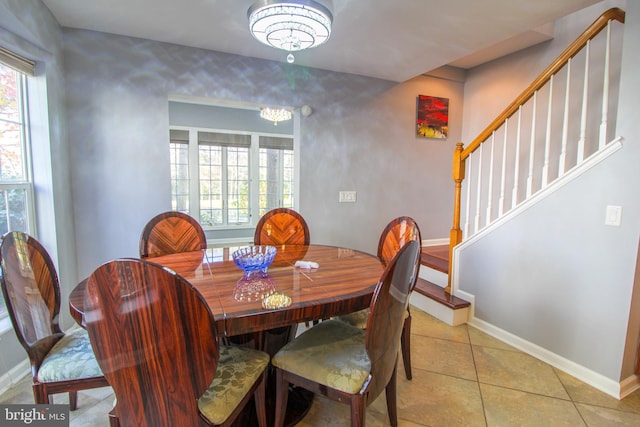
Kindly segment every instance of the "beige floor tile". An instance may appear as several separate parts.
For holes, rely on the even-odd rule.
[[[412,364],[412,369],[421,369],[437,373],[454,376],[460,378],[476,381],[477,377],[470,345],[453,341],[422,336],[414,335],[411,340]]]
[[[411,311],[412,317],[412,321],[411,330],[412,334],[419,335],[465,343],[469,343],[469,338],[466,324],[453,327],[416,308],[412,307]]]
[[[620,400],[606,394],[564,372],[554,368],[554,370],[573,401],[588,404],[640,414],[640,389],[625,398]]]
[[[514,389],[568,400],[569,396],[552,368],[548,365],[522,352],[516,352],[477,346],[472,346],[479,382],[482,383],[500,386]]]
[[[413,369],[413,380],[409,381],[403,378],[398,381],[398,411],[399,419],[426,426],[463,426],[468,427],[485,425],[482,404],[478,387],[476,382],[424,371],[419,369]],[[373,410],[386,413],[386,406],[383,399],[379,399],[371,405]]]
[[[521,351],[514,347],[503,342],[498,339],[491,336],[471,326],[468,326],[468,331],[471,344],[474,345],[493,348],[511,351]]]
[[[586,425],[572,402],[568,400],[563,400],[485,384],[480,384],[488,427],[511,426],[528,427],[552,426],[557,427],[566,426],[575,427]]]
[[[336,402],[320,396],[315,396],[312,406],[307,414],[296,426],[301,427],[350,427],[350,408],[347,404]],[[389,424],[386,413],[381,414],[368,408],[366,415],[366,425],[376,427],[388,426]],[[384,393],[382,399],[384,401]]]
[[[621,411],[613,409],[577,403],[576,406],[589,427],[613,427],[618,426],[622,427],[635,426],[640,426],[640,414]]]

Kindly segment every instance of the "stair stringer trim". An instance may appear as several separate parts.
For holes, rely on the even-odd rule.
[[[553,181],[543,188],[499,218],[470,237],[455,246],[453,250],[453,260],[450,274],[453,274],[451,278],[451,294],[471,302],[474,296],[459,289],[459,276],[458,274],[460,267],[457,261],[459,252],[482,238],[512,219],[523,213],[530,207],[549,196],[597,165],[622,148],[623,136],[618,136],[599,151],[593,154],[559,178]]]

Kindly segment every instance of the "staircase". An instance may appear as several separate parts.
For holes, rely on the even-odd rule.
[[[436,245],[432,246],[423,246],[421,254],[421,266],[417,283],[411,298],[411,304],[425,312],[452,326],[463,324],[467,322],[470,308],[470,303],[449,293],[445,289],[448,282],[449,260],[449,245]]]
[[[495,230],[508,220],[567,183],[621,147],[621,138],[613,138],[614,122],[610,122],[609,109],[616,101],[619,68],[612,54],[614,24],[624,24],[624,10],[613,8],[604,13],[588,28],[553,62],[483,131],[466,148],[461,141],[454,150],[452,175],[455,183],[453,221],[448,245],[423,246],[419,281],[411,298],[411,304],[451,325],[467,323],[471,308],[470,303],[455,296],[462,294],[457,288],[456,275],[463,265],[454,266],[455,247],[463,243],[470,243]]]

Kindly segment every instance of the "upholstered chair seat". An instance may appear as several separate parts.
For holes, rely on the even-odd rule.
[[[351,314],[343,316],[339,316],[337,319],[354,327],[364,329],[366,326],[368,315],[368,309],[360,310]],[[407,310],[405,313],[405,320],[410,317],[410,312]]]
[[[320,323],[309,329],[281,349],[271,361],[274,366],[315,382],[353,395],[359,391],[370,374],[371,364],[365,345],[365,333],[363,329],[353,327],[343,322],[331,319]],[[330,359],[325,356],[331,354]]]
[[[198,400],[198,406],[201,412],[212,424],[217,425],[223,424],[231,415],[234,410],[250,392],[255,383],[264,372],[269,363],[269,355],[263,352],[239,346],[220,346],[220,354],[214,379],[211,385]]]
[[[71,410],[77,409],[77,391],[110,386],[99,367],[91,347],[87,333],[82,329],[78,328],[67,334],[59,326],[59,316],[61,303],[60,286],[56,270],[52,260],[45,248],[37,239],[23,232],[11,231],[4,235],[0,244],[0,285],[6,306],[16,337],[27,353],[31,367],[34,403],[44,405],[51,404],[52,396],[61,393],[69,393],[69,405]]]
[[[38,371],[37,378],[39,382],[51,382],[66,381],[103,376],[102,372],[97,362],[91,346],[88,334],[86,330],[80,328],[76,328],[59,340],[48,353],[43,360]]]
[[[290,385],[294,385],[336,401],[349,404],[351,412],[351,427],[365,426],[366,409],[381,393],[385,391],[389,421],[392,426],[397,426],[396,371],[404,318],[420,257],[419,244],[414,239],[402,247],[388,264],[373,294],[365,329],[357,328],[337,319],[330,319],[314,326],[283,346],[272,358],[276,379],[276,409],[274,427],[283,427]]]
[[[377,255],[384,265],[388,264],[402,247],[411,241],[417,241],[419,245],[421,242],[421,235],[420,230],[416,222],[410,217],[406,216],[402,216],[394,219],[387,224],[380,237],[378,245]],[[410,341],[411,327],[411,316],[409,306],[404,317],[404,322],[401,346],[401,350],[406,377],[410,380],[412,379]],[[355,327],[361,328],[365,329],[369,310],[365,309],[336,318]],[[411,291],[415,286],[419,272],[417,268]]]

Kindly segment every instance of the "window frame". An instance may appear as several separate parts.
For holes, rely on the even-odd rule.
[[[199,162],[198,132],[206,132],[242,135],[249,135],[251,139],[249,150],[249,223],[230,224],[226,222],[228,205],[226,189],[227,185],[226,178],[226,167],[223,173],[223,205],[225,222],[221,225],[210,226],[202,224],[204,231],[254,229],[260,217],[260,208],[259,203],[260,191],[259,187],[260,179],[260,150],[259,141],[261,136],[272,137],[289,138],[293,139],[293,177],[292,181],[294,189],[292,193],[294,204],[293,209],[298,209],[299,191],[299,142],[295,136],[296,132],[294,127],[294,134],[284,134],[253,131],[246,131],[190,126],[169,125],[170,131],[188,131],[188,153],[189,199],[187,213],[200,221],[200,193]],[[171,195],[173,204],[173,190]],[[173,141],[170,137],[170,146]]]
[[[17,82],[17,99],[19,116],[17,121],[0,119],[4,122],[17,125],[20,129],[20,138],[22,162],[22,179],[3,179],[0,174],[0,192],[5,192],[5,201],[7,200],[6,192],[13,190],[25,191],[25,199],[26,229],[19,230],[27,233],[33,236],[37,236],[36,227],[35,194],[33,179],[30,124],[29,116],[28,93],[29,79],[34,73],[20,69],[12,63],[2,61],[8,51],[2,49],[0,57],[0,64],[16,72]],[[0,334],[11,327],[9,314],[7,308],[0,310]],[[9,227],[11,221],[7,220],[8,232],[17,229]],[[4,297],[0,292],[0,297],[4,305]],[[7,217],[10,212],[7,208]]]

